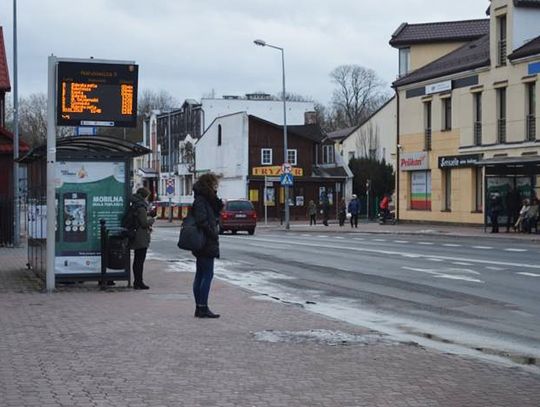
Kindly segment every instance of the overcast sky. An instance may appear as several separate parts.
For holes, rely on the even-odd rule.
[[[326,105],[329,101],[334,87],[329,77],[330,70],[341,64],[355,64],[374,69],[389,86],[397,74],[397,51],[387,44],[391,35],[402,22],[416,23],[421,22],[484,18],[489,1],[479,0],[256,0],[18,0],[19,93],[23,96],[36,92],[46,92],[47,56],[51,54],[61,57],[86,58],[92,56],[96,58],[136,61],[140,65],[139,89],[167,90],[180,102],[187,98],[199,99],[214,90],[216,96],[263,91],[276,95],[281,89],[281,61],[279,51],[254,45],[253,40],[259,38],[285,49],[287,91],[310,97]],[[1,0],[0,5],[0,23],[3,27],[12,81],[13,0]]]

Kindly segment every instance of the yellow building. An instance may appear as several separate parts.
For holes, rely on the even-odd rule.
[[[540,119],[540,109],[537,102],[540,89],[538,78],[540,71],[540,1],[522,0],[491,0],[489,11],[489,19],[401,26],[392,37],[390,44],[400,50],[400,78],[393,83],[397,98],[397,136],[396,157],[398,169],[396,182],[397,194],[396,211],[400,220],[481,224],[486,221],[486,203],[493,192],[500,192],[504,206],[510,206],[509,201],[540,194],[540,134],[535,123]]]

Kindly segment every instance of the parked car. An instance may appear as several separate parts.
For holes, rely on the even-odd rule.
[[[253,235],[255,231],[257,219],[257,215],[252,203],[248,200],[242,199],[238,199],[234,200],[230,200],[226,201],[220,215],[219,224],[220,233],[230,230],[234,235],[238,231],[246,231],[251,235]]]

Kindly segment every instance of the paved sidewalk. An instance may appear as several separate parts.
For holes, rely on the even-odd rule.
[[[390,406],[394,407],[477,406],[538,406],[540,398],[540,376],[522,370],[435,352],[410,344],[396,343],[374,332],[310,313],[298,306],[263,300],[252,293],[218,280],[213,285],[211,303],[213,310],[223,314],[219,320],[194,319],[191,290],[192,274],[168,272],[170,263],[151,260],[147,262],[146,280],[152,289],[148,291],[133,291],[119,285],[104,292],[99,291],[95,282],[71,286],[51,295],[43,294],[24,270],[25,259],[2,249],[0,253],[0,278],[3,282],[0,297],[0,407],[68,407],[251,406]],[[31,284],[24,290],[19,289],[25,280]]]

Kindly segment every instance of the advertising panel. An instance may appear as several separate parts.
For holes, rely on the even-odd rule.
[[[429,167],[428,152],[410,152],[408,153],[401,153],[399,162],[401,171],[408,171],[427,170]]]
[[[481,157],[478,153],[473,155],[449,156],[442,156],[438,158],[438,165],[439,169],[463,168],[472,167],[477,165]]]
[[[416,210],[431,210],[431,171],[416,171],[411,173],[411,195],[410,208]]]
[[[75,274],[96,273],[100,271],[101,260],[100,253],[100,220],[105,218],[108,229],[112,231],[117,230],[120,226],[122,218],[128,203],[124,200],[125,192],[125,162],[58,162],[56,166],[56,193],[58,198],[57,239],[55,253],[55,274]]]

